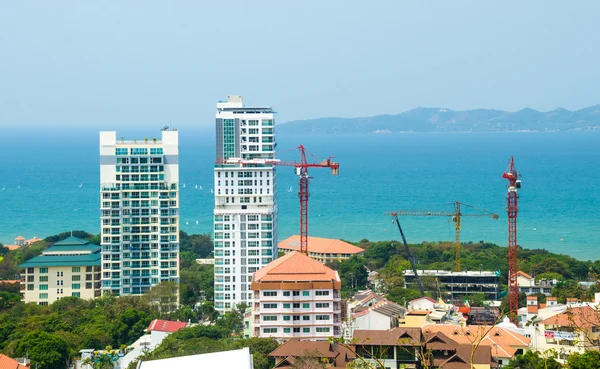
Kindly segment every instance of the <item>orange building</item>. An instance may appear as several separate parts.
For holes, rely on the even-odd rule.
[[[292,252],[273,261],[254,273],[252,285],[253,293],[253,337],[271,337],[281,340],[295,338],[317,340],[326,340],[330,337],[341,337],[341,301],[340,297],[341,281],[338,273],[315,260],[299,252]]]
[[[348,259],[352,256],[362,254],[365,250],[361,248],[340,240],[316,237],[312,237],[308,236],[308,254],[310,257],[323,263],[333,260],[343,260]],[[278,243],[278,250],[287,254],[294,251],[300,251],[300,235],[294,235]]]

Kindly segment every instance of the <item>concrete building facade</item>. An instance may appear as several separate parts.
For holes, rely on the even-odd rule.
[[[178,132],[174,130],[162,130],[162,140],[150,139],[126,141],[122,138],[118,140],[114,131],[100,133],[101,228],[102,264],[102,292],[117,295],[139,295],[145,293],[152,287],[164,281],[179,282],[179,177],[178,154]]]
[[[455,300],[461,300],[474,293],[484,293],[487,300],[498,300],[500,274],[496,272],[484,271],[463,271],[459,272],[438,270],[416,270],[420,278],[429,277],[438,279],[440,287],[445,288],[449,299]],[[404,270],[405,287],[416,287],[416,282],[413,270]]]
[[[90,299],[100,296],[100,247],[92,244],[88,241],[71,236],[64,240],[57,242],[52,246],[42,252],[42,254],[28,260],[18,267],[22,269],[21,292],[26,303],[32,302],[42,305],[48,305],[63,297],[76,297],[84,299]]]
[[[273,337],[279,340],[286,340],[292,338],[299,338],[305,340],[326,340],[330,337],[340,337],[342,320],[341,311],[341,281],[338,273],[306,255],[296,252],[292,252],[275,260],[255,273],[252,284],[253,294],[253,337]]]
[[[272,261],[277,255],[277,215],[274,124],[274,111],[269,107],[245,107],[241,96],[232,95],[224,102],[217,103],[216,124],[216,157],[214,173],[214,194],[215,202],[214,213],[215,309],[221,313],[231,309],[241,303],[250,303],[252,298],[252,275],[258,270]]]

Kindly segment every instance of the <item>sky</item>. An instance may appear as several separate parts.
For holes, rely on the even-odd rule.
[[[322,117],[350,117],[393,114],[421,106],[455,109],[492,108],[515,111],[527,107],[545,111],[560,107],[573,110],[600,103],[600,70],[597,66],[600,54],[600,24],[597,20],[600,4],[597,0],[571,2],[546,0],[482,1],[315,0],[293,1],[269,0],[213,0],[41,1],[2,1],[0,7],[0,128],[76,127],[98,127],[103,129],[174,126],[213,127],[216,102],[231,94],[242,94],[247,105],[273,105],[279,122]]]

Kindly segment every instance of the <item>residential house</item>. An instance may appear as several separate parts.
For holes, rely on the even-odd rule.
[[[322,341],[310,341],[300,340],[293,338],[282,344],[268,355],[275,359],[275,364],[274,369],[291,369],[299,356],[311,356],[317,358],[320,362],[325,364],[327,368],[346,368],[347,364],[356,358],[355,354],[350,349],[343,345]]]
[[[340,240],[308,236],[308,256],[323,263],[330,261],[339,261],[349,259],[351,256],[363,254],[365,250],[361,248]],[[295,251],[300,251],[300,235],[294,235],[278,243],[278,250],[286,254]]]
[[[506,364],[517,355],[525,352],[528,348],[531,340],[518,332],[518,328],[506,319],[501,325],[495,326],[460,326],[433,324],[423,327],[423,335],[428,336],[440,332],[449,337],[459,345],[470,345],[477,344],[490,347],[492,355],[500,367]]]
[[[18,361],[7,356],[3,354],[0,354],[0,369],[29,369],[29,364],[25,365],[22,364]]]
[[[528,295],[542,293],[547,296],[550,296],[552,290],[557,282],[556,278],[552,280],[545,279],[541,279],[536,282],[536,278],[522,271],[517,271],[517,282],[519,293],[524,293]]]
[[[533,337],[535,350],[544,352],[549,349],[553,349],[558,353],[560,362],[564,362],[574,352],[582,353],[587,350],[600,350],[600,310],[595,306],[586,305],[580,306],[568,306],[561,312],[550,317],[533,323]]]
[[[179,330],[190,326],[190,323],[183,322],[177,321],[172,321],[155,319],[151,322],[146,331],[150,333],[151,337],[151,342],[152,346],[159,345],[166,336]]]
[[[294,251],[273,261],[254,273],[252,285],[253,293],[253,337],[273,337],[280,340],[286,340],[294,337],[303,339],[320,340],[326,340],[330,337],[340,337],[342,320],[341,311],[341,280],[337,271],[332,270],[321,263],[301,253]]]

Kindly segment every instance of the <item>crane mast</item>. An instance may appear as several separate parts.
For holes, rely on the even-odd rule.
[[[517,190],[521,188],[520,174],[514,169],[514,158],[511,156],[508,169],[501,176],[509,181],[507,197],[508,233],[508,273],[510,319],[514,324],[518,324],[518,293],[517,274],[518,270],[517,247],[517,225],[518,203],[518,197]]]

